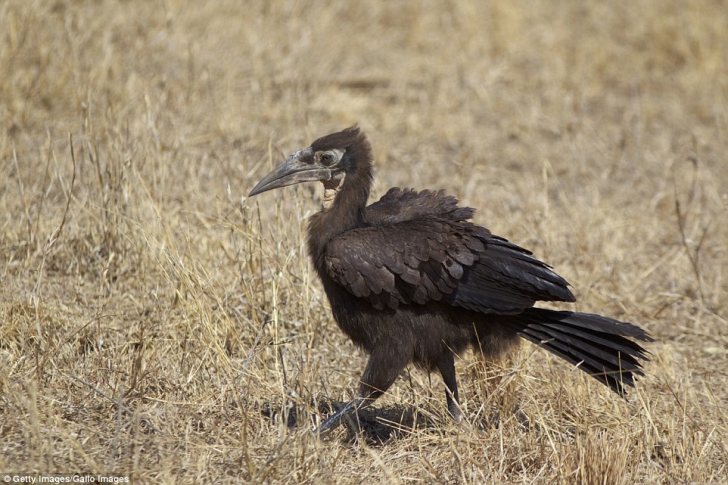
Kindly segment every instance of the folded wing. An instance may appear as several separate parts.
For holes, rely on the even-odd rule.
[[[457,207],[456,200],[441,193],[402,191],[397,189],[390,192],[379,202],[367,209],[368,226],[348,231],[330,241],[325,254],[326,269],[331,277],[355,296],[369,300],[377,309],[396,308],[401,304],[425,304],[431,301],[443,301],[453,305],[484,313],[511,314],[519,313],[539,300],[552,301],[575,301],[567,282],[551,270],[549,266],[533,257],[530,252],[492,234],[486,229],[467,221],[472,215],[472,209]]]

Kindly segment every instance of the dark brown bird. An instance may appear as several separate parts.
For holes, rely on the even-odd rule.
[[[354,343],[370,354],[357,397],[324,421],[317,432],[326,434],[351,414],[373,402],[390,387],[405,367],[412,362],[429,371],[439,371],[444,381],[449,412],[458,421],[461,417],[453,356],[471,347],[491,358],[514,346],[520,336],[577,366],[622,396],[626,386],[634,386],[635,375],[643,375],[640,360],[647,360],[648,351],[627,337],[643,341],[653,340],[642,328],[599,315],[534,308],[535,301],[576,301],[566,281],[528,251],[469,221],[475,209],[459,207],[456,199],[441,192],[391,189],[377,202],[366,207],[372,181],[372,152],[366,136],[356,126],[317,139],[311,146],[297,151],[256,185],[250,196],[272,189],[309,181],[323,181],[325,190],[322,210],[311,217],[308,230],[308,251],[328,297],[336,322]]]

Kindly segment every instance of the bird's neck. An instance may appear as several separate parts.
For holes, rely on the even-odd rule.
[[[347,231],[364,225],[364,211],[369,194],[371,181],[368,174],[361,178],[350,175],[346,178],[324,182],[324,198],[322,210],[311,217],[309,221],[308,236],[308,249],[317,270],[320,274],[324,269],[324,263],[323,259],[326,246],[331,239]]]

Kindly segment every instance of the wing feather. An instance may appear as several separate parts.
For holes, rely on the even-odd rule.
[[[348,231],[328,242],[324,256],[328,275],[356,297],[368,299],[377,309],[396,308],[401,304],[425,304],[430,301],[444,301],[453,305],[485,313],[519,313],[539,300],[554,301],[574,301],[567,282],[551,270],[549,266],[533,257],[530,252],[492,234],[487,229],[468,222],[473,210],[457,207],[457,200],[438,192],[417,192],[392,189],[377,203],[369,207],[366,215],[369,225]]]

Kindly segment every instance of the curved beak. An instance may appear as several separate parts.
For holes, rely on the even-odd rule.
[[[288,159],[267,175],[253,188],[248,197],[256,195],[266,191],[303,182],[316,181],[324,181],[332,179],[332,173],[330,169],[313,163],[312,156],[312,150],[310,147],[299,151],[292,154]]]

